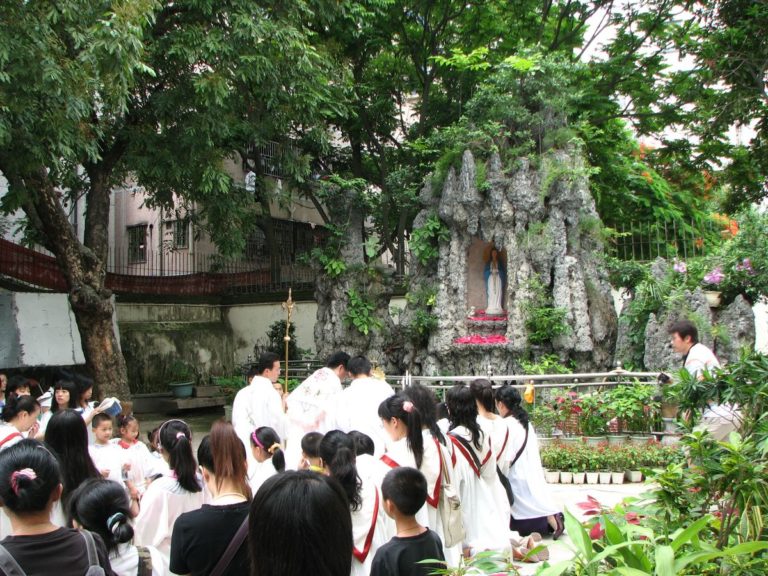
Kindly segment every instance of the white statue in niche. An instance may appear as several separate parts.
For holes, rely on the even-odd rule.
[[[498,251],[494,246],[490,253],[490,258],[485,268],[485,274],[487,297],[487,303],[485,313],[487,315],[498,315],[503,314],[504,310],[502,304],[503,287],[505,278],[504,270],[498,258]]]

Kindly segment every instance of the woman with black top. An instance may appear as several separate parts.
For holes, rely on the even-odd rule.
[[[249,509],[251,495],[247,480],[247,465],[245,449],[231,424],[226,422],[215,422],[209,435],[203,439],[197,453],[204,481],[212,497],[211,501],[199,509],[182,514],[175,522],[171,541],[170,570],[175,574],[190,574],[194,576],[212,574],[214,569],[246,521]],[[245,543],[247,532],[245,527],[236,551],[221,575],[247,575],[249,571],[248,547]]]
[[[61,497],[62,489],[59,466],[55,457],[38,441],[26,439],[0,453],[0,494],[5,512],[10,518],[13,534],[2,541],[3,550],[28,574],[49,574],[54,573],[58,576],[82,576],[94,562],[102,567],[107,575],[113,575],[103,541],[97,534],[58,526],[51,522],[51,510]],[[93,563],[89,558],[89,547],[92,552]]]

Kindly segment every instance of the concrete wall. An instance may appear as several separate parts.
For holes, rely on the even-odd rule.
[[[286,320],[286,314],[280,303],[265,303],[230,306],[223,309],[223,313],[233,332],[235,356],[239,362],[245,362],[248,356],[252,354],[254,343],[259,339],[265,339],[267,331],[273,322]],[[316,350],[313,331],[317,312],[317,304],[313,301],[303,301],[295,304],[292,316],[292,321],[296,330],[295,335],[298,347],[305,349]]]
[[[0,368],[10,368],[44,366],[68,366],[85,363],[77,325],[65,294],[53,294],[0,292]]]

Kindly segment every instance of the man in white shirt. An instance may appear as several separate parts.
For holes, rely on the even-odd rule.
[[[671,325],[668,331],[671,336],[671,344],[674,351],[683,355],[684,368],[693,376],[701,380],[704,376],[704,372],[710,372],[720,368],[720,363],[712,351],[706,346],[698,341],[698,331],[695,325],[687,320],[680,320]],[[707,408],[703,411],[701,420],[696,429],[708,430],[716,440],[725,440],[731,432],[737,429],[740,422],[740,415],[736,406],[728,404],[717,405],[710,401]]]
[[[255,374],[252,378],[249,385],[238,392],[234,399],[232,413],[232,423],[238,436],[245,446],[250,468],[255,463],[251,449],[250,436],[257,427],[266,426],[273,428],[283,440],[287,429],[287,420],[284,410],[281,396],[274,386],[280,375],[281,369],[279,356],[271,351],[261,355],[255,367]]]
[[[371,364],[369,360],[361,355],[350,359],[347,365],[347,371],[353,380],[348,388],[338,395],[334,417],[336,427],[345,432],[356,430],[367,435],[373,440],[375,447],[374,457],[380,457],[384,452],[387,436],[378,414],[378,408],[382,401],[395,394],[393,388],[383,380],[371,376]]]

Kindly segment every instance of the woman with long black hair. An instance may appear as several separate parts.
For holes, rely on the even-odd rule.
[[[320,453],[326,474],[334,478],[340,484],[347,496],[349,502],[352,521],[353,537],[353,554],[351,576],[367,576],[370,572],[373,557],[378,547],[386,543],[392,534],[392,527],[383,509],[383,501],[378,487],[371,481],[362,482],[356,468],[355,444],[348,434],[339,430],[332,430],[325,435],[320,444]]]
[[[512,386],[506,385],[496,391],[496,403],[498,411],[508,426],[510,432],[509,449],[506,453],[508,460],[505,464],[506,474],[515,497],[511,512],[512,518],[509,526],[523,537],[537,531],[543,534],[552,533],[555,540],[564,532],[564,519],[562,511],[557,508],[545,482],[536,433],[526,411],[522,406],[520,392]]]
[[[203,503],[202,483],[197,474],[197,464],[192,449],[191,430],[183,420],[174,419],[163,422],[158,433],[160,452],[169,465],[169,473],[153,481],[147,489],[141,501],[140,510],[135,523],[135,544],[156,547],[164,557],[165,561],[169,563],[172,531],[174,523],[181,514],[200,508]]]

